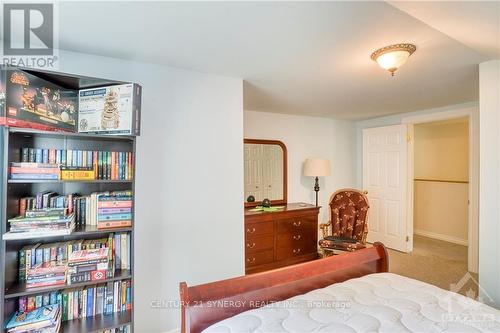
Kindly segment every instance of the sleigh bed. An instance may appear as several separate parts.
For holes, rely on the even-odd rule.
[[[388,254],[383,244],[375,243],[371,248],[265,272],[189,287],[184,282],[180,284],[181,307],[181,333],[207,332],[359,332],[500,332],[500,311],[465,297],[422,282],[388,272]]]

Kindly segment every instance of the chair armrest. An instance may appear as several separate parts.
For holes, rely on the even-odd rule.
[[[331,226],[331,221],[327,222],[329,223],[321,223],[319,226],[319,227],[322,232],[322,237],[324,238],[329,235],[328,234],[329,227]]]

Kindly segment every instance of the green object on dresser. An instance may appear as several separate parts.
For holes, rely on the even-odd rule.
[[[275,212],[283,210],[286,207],[284,206],[274,206],[270,207],[256,206],[256,207],[249,210],[249,211],[254,212],[260,212],[258,211],[267,212]]]

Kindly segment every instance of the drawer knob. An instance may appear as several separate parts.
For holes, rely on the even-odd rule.
[[[299,248],[297,249],[293,249],[293,253],[295,254],[299,254],[301,251],[301,249]]]
[[[298,235],[294,235],[293,238],[295,240],[300,240],[301,239],[301,235],[300,234]]]
[[[293,222],[293,225],[297,227],[299,227],[301,225],[301,221],[299,220],[300,221]]]
[[[251,228],[247,228],[247,233],[250,233],[251,234],[255,232],[256,230],[254,226],[253,228],[249,229]]]
[[[250,248],[250,249],[255,247],[256,246],[255,242],[251,243],[253,244],[247,243],[247,247]]]
[[[251,263],[250,264],[255,262],[256,258],[255,260],[255,257],[251,257],[253,258],[247,258],[247,263]]]

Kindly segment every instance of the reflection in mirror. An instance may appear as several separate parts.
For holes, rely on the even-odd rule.
[[[285,189],[284,182],[284,148],[278,144],[272,143],[246,143],[244,145],[244,178],[245,182],[244,193],[244,201],[248,201],[249,196],[255,197],[255,202],[259,202],[266,198],[272,201],[281,200],[286,200],[284,194]]]

